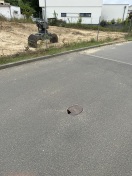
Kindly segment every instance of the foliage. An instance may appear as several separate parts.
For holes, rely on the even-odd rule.
[[[90,42],[92,43],[96,42],[94,38],[91,38]]]
[[[55,11],[54,9],[53,17],[57,20],[58,19],[58,15]]]
[[[7,21],[7,18],[2,15],[0,15],[0,21]]]
[[[26,18],[29,19],[31,16],[35,11],[31,6],[29,2],[24,3],[22,0],[18,0],[20,1],[18,2],[21,9],[23,16],[24,14]]]
[[[48,19],[48,24],[52,26],[57,26],[58,17],[57,19],[58,14],[55,12],[55,11],[54,9],[53,18]]]
[[[66,22],[61,19],[58,19],[58,15],[54,10],[53,17],[55,18],[49,18],[48,20],[48,24],[52,26],[59,26],[64,27],[66,23]]]
[[[34,17],[38,17],[41,18],[41,14],[42,8],[39,7],[39,0],[30,0],[26,1],[28,0],[22,0],[25,2],[29,2],[31,6],[31,7],[36,11],[33,13]]]
[[[103,28],[104,27],[107,25],[107,21],[103,20],[100,22],[100,24]]]
[[[41,8],[39,6],[39,0],[23,0],[21,1],[25,4],[27,5],[25,6],[30,6],[30,8],[31,8],[35,11],[32,11],[35,17],[39,17],[41,12]],[[18,2],[22,0],[9,0],[5,0],[5,2],[10,3],[10,4],[15,6],[19,6],[19,3],[21,2]],[[26,8],[27,10],[27,7]],[[29,8],[28,9],[29,11]]]
[[[11,5],[18,6],[18,0],[6,0],[4,1],[11,4]]]
[[[111,22],[111,24],[115,24],[116,23],[115,19],[112,19]]]
[[[31,18],[25,19],[21,18],[21,19],[16,18],[12,18],[11,20],[10,18],[10,22],[23,23],[34,23],[32,19]]]
[[[7,63],[16,62],[23,60],[27,60],[33,58],[42,56],[51,55],[63,52],[72,50],[81,48],[86,47],[95,46],[96,44],[96,46],[104,43],[109,42],[108,39],[103,40],[98,42],[92,39],[92,41],[88,41],[76,42],[64,44],[63,46],[59,47],[50,47],[46,49],[41,49],[43,48],[36,50],[38,51],[32,51],[28,50],[28,51],[24,53],[20,53],[10,56],[6,56],[0,57],[0,65],[2,65]]]
[[[128,18],[131,19],[132,19],[132,13],[131,11]]]
[[[77,23],[77,24],[81,24],[82,23],[82,19],[83,18],[79,17]]]
[[[121,24],[122,23],[122,19],[118,18],[116,22],[117,24]]]
[[[112,25],[111,21],[107,21],[107,25]]]
[[[128,18],[127,17],[125,21],[123,21],[124,26],[125,25],[129,25],[130,23],[130,19]]]
[[[119,32],[128,32],[130,27],[130,22],[129,25],[123,25],[119,27],[117,27],[111,24],[109,27],[108,25],[104,27],[100,26],[99,29],[100,31],[104,31]],[[67,23],[66,22],[65,27],[70,28],[78,29],[93,30],[98,30],[98,25],[94,25],[84,24],[71,23]]]

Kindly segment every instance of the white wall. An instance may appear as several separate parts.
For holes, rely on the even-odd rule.
[[[10,6],[0,6],[0,15],[1,15],[9,19],[10,19],[11,15],[10,8]]]
[[[77,22],[79,18],[79,13],[91,13],[91,17],[82,17],[82,23],[89,24],[98,24],[99,22],[99,17],[101,16],[101,12],[102,8],[103,0],[83,0],[79,1],[75,0],[48,0],[46,1],[47,11],[47,18],[53,18],[54,16],[54,10],[58,15],[58,19],[61,19],[66,21],[67,22]],[[43,0],[39,0],[40,7],[45,7],[45,1]],[[67,15],[67,17],[61,17],[61,13],[66,13]]]
[[[103,0],[79,0],[81,1],[77,0],[79,1],[75,0],[48,0],[46,1],[48,8],[49,6],[52,7],[56,7],[61,6],[59,7],[64,7],[68,6],[69,7],[73,6],[74,7],[78,6],[80,7],[84,6],[83,7],[87,6],[91,7],[89,6],[102,6]],[[39,0],[40,7],[44,7],[45,5],[44,0]]]
[[[22,18],[20,7],[12,6],[6,6],[2,5],[1,7],[0,5],[0,15],[1,15],[7,18],[8,19],[14,18],[18,18],[18,19]]]
[[[10,7],[11,11],[11,18],[16,18],[20,19],[21,17],[21,11],[20,7],[14,6],[12,6]]]
[[[67,22],[75,23],[77,22],[79,18],[79,14],[82,13],[91,13],[91,17],[84,17],[80,18],[82,19],[82,24],[98,24],[99,22],[99,18],[101,15],[101,9],[103,8],[99,7],[47,7],[47,18],[53,18],[54,16],[54,11],[56,12],[58,20],[59,19],[61,19]],[[66,13],[67,16],[65,17],[61,17],[61,13]]]
[[[113,19],[117,20],[119,18],[123,20],[124,20],[127,18],[128,10],[128,4],[104,4],[102,8],[102,12],[101,19],[103,19],[107,21],[111,21]],[[124,8],[125,7],[127,8]],[[124,19],[123,18],[124,16]]]
[[[128,12],[132,12],[132,5],[130,6],[129,7]]]

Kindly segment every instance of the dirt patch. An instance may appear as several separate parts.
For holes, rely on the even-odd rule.
[[[35,24],[20,23],[10,22],[0,22],[0,41],[1,45],[0,50],[0,56],[6,55],[10,55],[22,52],[26,52],[28,49],[31,50],[35,50],[37,49],[29,48],[27,46],[27,40],[29,35],[33,33],[37,33],[37,28]],[[51,33],[55,33],[58,35],[59,41],[57,44],[52,44],[48,43],[48,45],[54,45],[59,47],[65,44],[66,43],[76,42],[85,41],[89,41],[93,38],[96,39],[97,37],[97,31],[85,30],[72,29],[60,27],[56,27],[50,26],[48,30]],[[125,34],[116,32],[100,32],[99,35],[99,39],[102,40],[103,40],[108,37],[112,38],[116,40],[121,39],[123,38]],[[41,47],[45,47],[45,44],[42,44]]]

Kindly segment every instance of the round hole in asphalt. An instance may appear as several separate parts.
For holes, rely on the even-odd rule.
[[[74,105],[72,106],[67,109],[67,113],[70,115],[75,116],[79,114],[83,111],[83,108],[81,106],[77,105]]]

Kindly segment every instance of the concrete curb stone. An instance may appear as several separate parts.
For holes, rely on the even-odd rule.
[[[126,42],[128,41],[123,40],[121,41],[111,42],[102,44],[89,47],[79,48],[80,49],[71,50],[64,52],[63,52],[56,54],[44,56],[39,57],[25,60],[20,61],[7,64],[1,65],[0,66],[0,70],[12,67],[17,66],[24,64],[30,63],[33,62],[47,59],[63,55],[68,54],[75,52],[78,52],[83,51],[89,49],[96,48],[109,45],[121,43]]]

